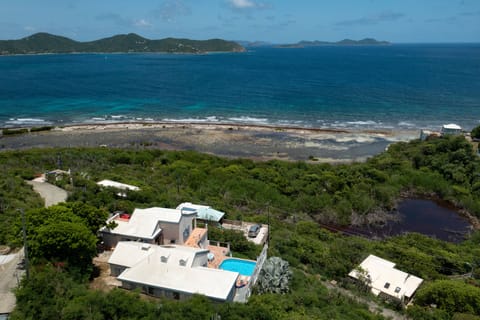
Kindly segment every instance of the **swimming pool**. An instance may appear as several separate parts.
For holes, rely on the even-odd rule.
[[[230,258],[225,260],[220,264],[219,268],[223,270],[231,271],[240,273],[241,275],[250,276],[252,275],[256,265],[256,262],[254,261],[245,260],[241,259]]]

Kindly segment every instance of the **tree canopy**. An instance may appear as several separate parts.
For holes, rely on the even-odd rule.
[[[332,233],[321,228],[318,223],[350,224],[354,219],[368,224],[368,215],[391,211],[402,194],[436,197],[447,201],[465,212],[480,217],[480,160],[473,152],[472,145],[461,137],[446,137],[422,142],[418,140],[390,145],[389,150],[364,162],[345,165],[314,164],[277,161],[259,162],[243,159],[226,159],[188,151],[182,152],[144,149],[66,148],[0,152],[0,214],[3,218],[0,228],[0,242],[21,246],[21,220],[17,208],[26,208],[27,233],[33,259],[40,283],[55,274],[41,275],[46,265],[56,262],[66,262],[68,266],[85,264],[83,274],[88,274],[95,243],[94,233],[104,222],[107,212],[156,206],[173,207],[184,201],[209,205],[226,213],[226,218],[271,224],[270,254],[288,262],[292,275],[288,293],[253,295],[246,305],[228,304],[217,306],[207,303],[197,310],[199,317],[221,315],[222,319],[238,319],[238,315],[248,319],[379,319],[364,307],[346,297],[327,291],[320,279],[334,279],[348,287],[346,275],[371,253],[396,263],[397,268],[425,279],[422,304],[411,310],[418,319],[453,318],[451,303],[439,303],[435,310],[428,307],[430,302],[444,299],[440,293],[446,294],[449,302],[453,294],[437,282],[474,271],[468,286],[479,286],[477,276],[480,266],[480,233],[473,233],[469,239],[459,244],[449,243],[417,234],[407,234],[378,241]],[[60,284],[51,289],[51,299],[42,306],[25,298],[36,291],[30,291],[25,283],[19,290],[26,296],[18,301],[18,310],[25,319],[44,314],[53,317],[44,308],[54,306],[59,313],[72,315],[81,310],[92,310],[91,314],[78,313],[91,318],[118,318],[124,301],[136,302],[138,298],[118,292],[106,294],[87,290],[84,282],[75,280],[72,289],[63,289]],[[70,195],[67,203],[44,209],[39,198],[24,181],[37,173],[56,168],[59,158],[65,169],[71,168],[72,179],[60,179],[54,183],[68,190]],[[178,303],[163,300],[146,305],[142,309],[161,319],[168,314],[181,319],[203,301],[199,296],[189,302]],[[241,234],[208,226],[211,240],[231,241],[234,254],[241,257],[255,258],[260,248],[246,241]],[[114,190],[99,188],[95,182],[108,179],[139,186],[141,191],[128,193],[126,198],[118,196]],[[467,287],[468,296],[459,295],[466,307],[454,309],[467,314],[475,312],[475,289]],[[118,309],[104,301],[110,297],[118,299]],[[143,315],[141,310],[131,317],[149,319],[150,315]],[[65,277],[72,277],[69,268],[60,270]],[[449,279],[462,289],[466,282]],[[52,283],[64,283],[59,274],[60,278]]]
[[[471,133],[471,137],[473,138],[480,139],[480,125],[472,129]]]

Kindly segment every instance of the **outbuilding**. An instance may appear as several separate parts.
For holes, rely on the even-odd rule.
[[[371,288],[371,292],[376,296],[381,295],[399,300],[403,302],[409,301],[423,281],[423,279],[394,268],[395,267],[395,263],[389,261],[373,255],[369,255],[360,265],[349,273],[349,276],[363,282]]]
[[[445,124],[447,125],[443,125],[442,128],[441,132],[442,136],[449,135],[461,135],[462,133],[462,129],[459,125],[453,124]]]

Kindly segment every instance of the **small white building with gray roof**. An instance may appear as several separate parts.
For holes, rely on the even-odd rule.
[[[459,125],[451,123],[452,124],[446,124],[442,126],[441,133],[443,136],[448,135],[461,135],[462,133],[462,129]]]
[[[381,294],[403,301],[407,301],[411,299],[417,289],[423,281],[423,279],[394,268],[395,267],[395,263],[389,261],[373,255],[369,255],[360,265],[349,273],[349,276],[366,283],[367,285],[371,287],[371,292],[377,296]]]

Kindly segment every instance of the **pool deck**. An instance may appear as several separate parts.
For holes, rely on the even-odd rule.
[[[207,228],[201,228],[197,227],[192,232],[190,236],[184,244],[185,245],[191,247],[208,249],[209,253],[208,268],[219,269],[220,265],[227,259],[231,258],[230,244],[207,240]],[[234,300],[235,302],[246,303],[251,292],[251,285],[252,277],[240,274],[239,274],[236,280],[235,287],[235,293]],[[263,225],[259,233],[256,238],[248,238],[248,230],[250,224],[243,225],[241,226],[234,226],[243,232],[248,240],[257,243],[264,243],[268,233],[268,226]],[[245,259],[238,259],[256,263],[257,261]],[[211,256],[211,255],[213,255],[213,260]]]
[[[207,232],[207,229],[203,228],[197,228],[193,229],[191,234],[190,236],[184,244],[184,245],[196,248],[201,248],[201,244],[200,243],[205,236]]]
[[[208,267],[211,268],[218,269],[219,265],[226,259],[229,258],[230,250],[229,252],[228,248],[222,247],[220,246],[210,245],[209,244],[208,249],[213,255],[214,253],[214,257],[215,258],[210,261],[208,261]]]

